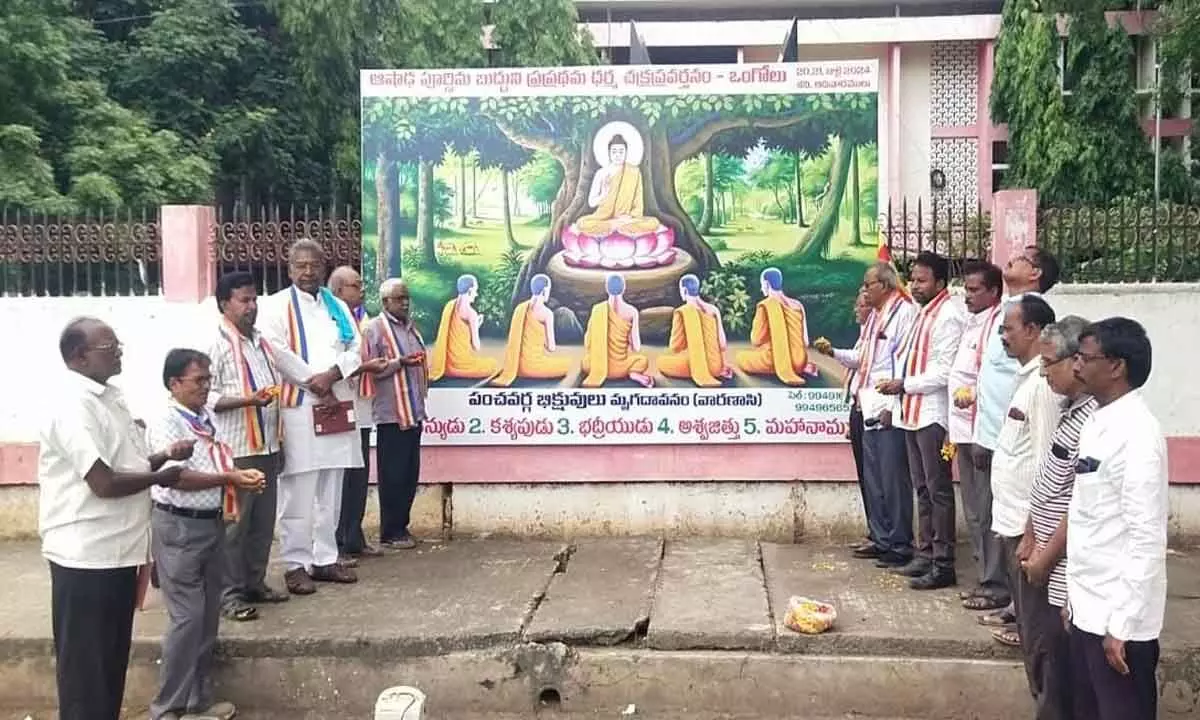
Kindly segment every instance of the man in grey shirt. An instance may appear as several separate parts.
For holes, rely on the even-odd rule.
[[[410,292],[401,279],[389,279],[382,284],[380,292],[383,313],[368,324],[364,336],[371,358],[381,358],[387,361],[385,369],[377,374],[373,411],[377,434],[378,490],[381,518],[380,543],[383,548],[410,549],[417,545],[409,530],[410,512],[416,494],[420,470],[420,445],[428,383],[425,345],[410,315]]]

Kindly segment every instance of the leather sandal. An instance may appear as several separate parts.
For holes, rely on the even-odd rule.
[[[298,595],[308,595],[316,592],[316,586],[306,570],[302,568],[297,568],[286,572],[284,578],[286,587],[290,593]]]
[[[340,564],[336,564],[321,566],[314,566],[311,575],[313,581],[343,584],[350,584],[358,582],[357,574],[351,569]]]

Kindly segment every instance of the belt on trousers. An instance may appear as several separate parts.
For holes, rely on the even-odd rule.
[[[193,519],[203,520],[216,519],[222,517],[222,511],[220,508],[212,509],[199,509],[183,508],[168,504],[155,501],[153,507],[173,515]]]

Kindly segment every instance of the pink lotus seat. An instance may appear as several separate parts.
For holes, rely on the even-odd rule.
[[[618,269],[651,268],[672,264],[676,256],[674,230],[664,224],[655,231],[641,234],[632,237],[615,232],[603,237],[597,237],[581,233],[574,224],[563,232],[564,259],[568,265],[584,268]]]

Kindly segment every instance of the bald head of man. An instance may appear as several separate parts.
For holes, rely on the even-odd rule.
[[[68,368],[100,384],[106,384],[110,378],[119,374],[122,369],[122,346],[111,327],[99,319],[88,317],[81,317],[73,320],[66,325],[60,337],[60,354]]]
[[[362,280],[360,274],[350,266],[340,266],[331,273],[328,280],[328,287],[335,296],[344,301],[351,310],[356,310],[362,306],[364,298]]]

